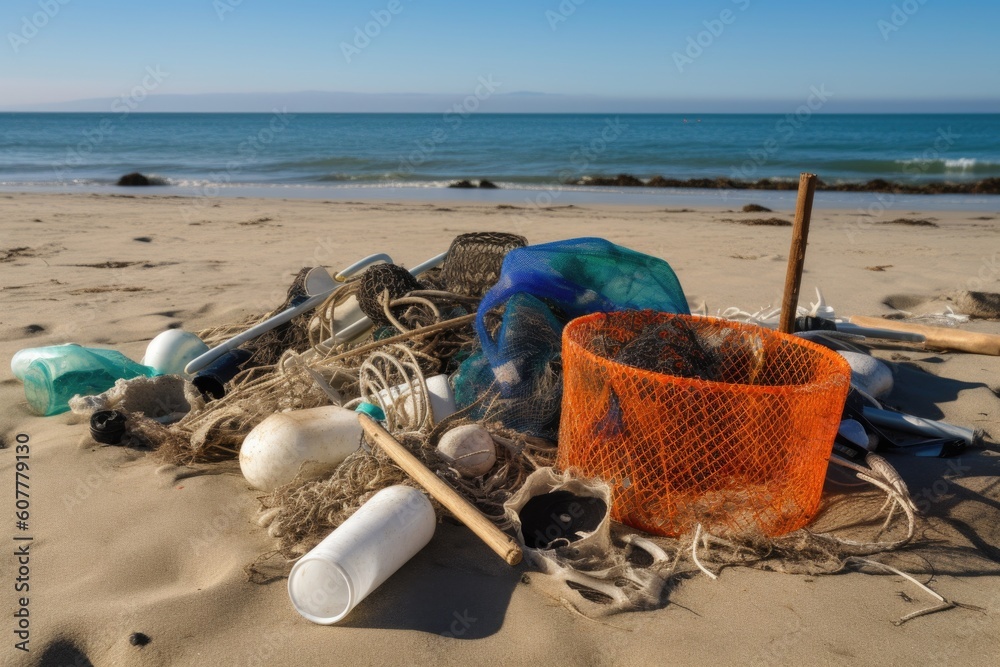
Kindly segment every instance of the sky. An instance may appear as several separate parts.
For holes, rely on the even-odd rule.
[[[736,112],[805,101],[813,86],[833,93],[828,110],[910,110],[1000,111],[1000,3],[990,0],[715,0],[707,1],[513,0],[491,3],[445,0],[359,0],[355,1],[175,0],[153,3],[118,0],[5,0],[0,7],[0,109],[83,108],[55,103],[94,98],[140,97],[198,111],[206,93],[238,93],[215,105],[238,110],[264,101],[304,91],[357,93],[339,104],[406,105],[409,95],[416,111],[430,99],[474,95],[489,80],[499,110],[600,110],[601,105],[623,110],[655,110],[656,104]],[[161,110],[154,103],[141,110]]]

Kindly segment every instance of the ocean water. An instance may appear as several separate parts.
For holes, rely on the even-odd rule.
[[[176,114],[127,113],[124,108],[110,113],[0,113],[0,188],[77,190],[109,187],[122,174],[138,170],[184,192],[211,194],[248,188],[328,192],[341,188],[438,188],[457,179],[489,179],[508,189],[557,188],[567,181],[587,176],[631,173],[644,179],[656,175],[679,178],[706,177],[796,179],[800,171],[812,171],[828,182],[883,179],[910,182],[935,180],[968,181],[1000,176],[1000,115],[713,115],[469,114]]]

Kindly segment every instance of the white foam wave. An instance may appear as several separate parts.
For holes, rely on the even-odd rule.
[[[953,158],[926,158],[920,157],[915,158],[896,160],[896,164],[907,165],[915,165],[920,167],[925,170],[934,169],[948,171],[967,171],[1000,166],[1000,162],[983,160],[976,158],[963,157]]]
[[[973,168],[977,165],[977,160],[973,158],[959,158],[955,159],[944,159],[944,165],[946,169],[956,169],[965,170]]]

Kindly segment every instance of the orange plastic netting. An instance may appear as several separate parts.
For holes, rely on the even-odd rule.
[[[563,332],[564,390],[557,462],[562,469],[576,468],[583,476],[605,478],[612,486],[612,518],[657,535],[680,536],[700,525],[714,535],[781,535],[806,525],[817,511],[829,458],[849,386],[851,369],[841,355],[804,340],[755,326],[715,319],[644,311],[590,314],[573,320]],[[635,367],[636,346],[645,340],[657,343],[640,348],[641,366],[669,371],[665,373]]]

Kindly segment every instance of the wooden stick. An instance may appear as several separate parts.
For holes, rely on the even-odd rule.
[[[517,564],[522,560],[523,552],[514,540],[498,528],[475,507],[438,477],[405,448],[387,431],[366,415],[359,413],[359,422],[366,433],[374,439],[393,460],[397,464],[426,490],[433,497],[451,512],[486,544],[512,566]]]
[[[780,315],[780,331],[790,334],[794,331],[800,288],[815,189],[817,179],[815,174],[801,173],[800,178],[791,246],[789,253],[782,305]]]
[[[955,329],[900,322],[876,317],[854,316],[848,320],[855,325],[921,334],[925,336],[924,346],[929,347],[995,356],[1000,356],[1000,335],[965,331]]]

